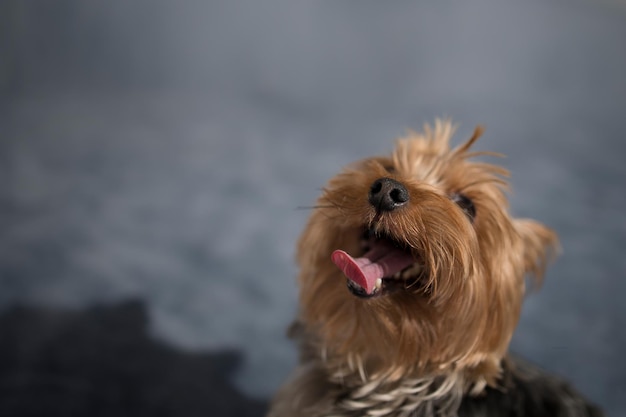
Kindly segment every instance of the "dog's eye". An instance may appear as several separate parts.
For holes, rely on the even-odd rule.
[[[473,221],[476,215],[476,209],[474,204],[471,199],[466,196],[462,194],[453,194],[451,198],[466,214],[471,221]]]

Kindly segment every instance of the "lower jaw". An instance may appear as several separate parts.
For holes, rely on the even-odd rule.
[[[390,278],[383,278],[380,288],[369,294],[361,287],[349,279],[347,279],[347,287],[350,292],[357,297],[365,299],[368,299],[386,296],[403,291],[407,292],[412,290],[414,288],[420,288],[417,285],[419,278],[412,278],[405,280],[401,280]]]

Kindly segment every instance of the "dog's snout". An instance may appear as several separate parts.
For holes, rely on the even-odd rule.
[[[409,194],[406,188],[402,183],[390,178],[379,178],[371,184],[369,195],[369,203],[379,211],[391,211],[404,205],[409,201]]]

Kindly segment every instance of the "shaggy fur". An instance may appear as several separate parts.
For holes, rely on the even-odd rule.
[[[298,253],[301,312],[290,332],[301,345],[301,362],[289,382],[276,395],[268,416],[381,416],[594,415],[595,411],[563,383],[506,359],[509,343],[519,318],[527,275],[540,282],[546,263],[558,248],[557,237],[551,230],[532,220],[511,218],[505,193],[507,170],[494,165],[470,160],[474,157],[491,153],[469,151],[482,132],[478,128],[467,142],[451,150],[449,143],[455,128],[448,122],[437,121],[434,126],[399,140],[391,156],[370,158],[354,164],[328,182],[299,242]],[[363,255],[368,242],[388,241],[412,256],[413,263],[402,277],[383,279],[383,285],[369,292],[353,284],[349,292],[343,271],[330,260],[337,248],[356,256]],[[388,208],[371,196],[379,191],[381,179],[398,187],[383,190],[392,201]]]

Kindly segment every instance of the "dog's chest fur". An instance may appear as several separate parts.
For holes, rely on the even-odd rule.
[[[311,417],[341,417],[376,416],[399,417],[456,416],[463,394],[462,384],[459,377],[454,373],[446,377],[405,379],[387,383],[384,378],[364,380],[360,384],[354,382],[360,377],[354,374],[345,376],[345,382],[339,374],[331,375],[317,363],[302,364],[296,373],[296,378],[289,383],[285,392],[279,393],[275,404],[282,404],[291,408],[275,415],[293,415]],[[289,401],[281,401],[281,397],[285,399]]]
[[[488,387],[478,395],[470,395],[464,391],[463,377],[452,374],[447,377],[402,380],[392,384],[385,384],[380,381],[372,380],[359,386],[330,381],[335,378],[315,362],[302,363],[295,374],[295,378],[280,391],[276,397],[268,417],[285,416],[314,417],[471,417],[496,417],[501,416],[518,417],[603,416],[602,412],[583,398],[567,383],[518,358],[509,358],[504,363],[501,384],[498,388]]]

